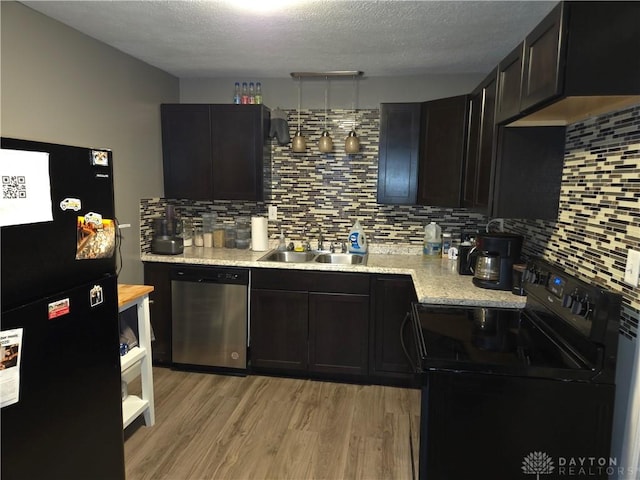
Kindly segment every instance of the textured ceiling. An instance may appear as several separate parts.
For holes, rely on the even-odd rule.
[[[25,5],[178,77],[240,77],[248,75],[283,79],[294,71],[363,70],[367,76],[386,76],[455,73],[486,73],[526,35],[558,2],[534,1],[348,1],[312,0],[292,2],[284,9],[270,13],[242,10],[232,5],[243,2],[204,0],[182,1],[139,1],[24,1]],[[262,0],[261,7],[269,1]]]

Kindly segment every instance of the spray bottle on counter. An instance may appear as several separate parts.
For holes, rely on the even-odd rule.
[[[357,218],[350,231],[348,239],[348,251],[351,253],[356,253],[363,254],[367,253],[367,240],[366,235],[358,219]]]

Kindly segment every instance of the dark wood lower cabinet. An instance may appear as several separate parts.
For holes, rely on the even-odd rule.
[[[375,377],[385,378],[399,381],[399,383],[411,383],[414,376],[412,370],[401,343],[401,334],[405,342],[412,341],[409,333],[410,325],[405,324],[403,329],[403,322],[410,309],[410,304],[417,300],[412,279],[407,276],[392,276],[386,275],[376,277],[373,283],[373,291],[372,302],[374,306],[373,333],[370,374]]]
[[[255,372],[301,375],[349,379],[364,378],[368,375],[369,343],[369,307],[370,277],[362,274],[255,269],[252,273],[250,340],[250,365]]]
[[[353,375],[367,375],[368,351],[369,295],[358,295],[310,292],[309,297],[309,371]]]
[[[305,371],[308,365],[307,345],[308,329],[308,294],[304,292],[253,289],[251,293],[251,323],[250,327],[251,343],[251,363],[253,367],[264,368]]]

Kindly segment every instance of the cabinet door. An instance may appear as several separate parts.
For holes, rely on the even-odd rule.
[[[411,302],[416,301],[416,295],[411,277],[380,276],[375,279],[374,290],[375,317],[374,324],[374,364],[372,369],[374,374],[399,378],[411,378],[412,368],[404,352],[400,338],[411,341],[409,334],[410,325],[405,325],[405,331],[401,333],[401,328],[406,315],[410,310]]]
[[[209,200],[213,198],[213,189],[211,155],[212,144],[208,105],[188,104],[162,104],[161,109],[164,182],[164,197],[174,199],[181,198]]]
[[[518,115],[520,111],[520,104],[522,73],[523,59],[523,43],[522,43],[498,64],[498,95],[496,107],[496,123],[501,123]]]
[[[377,198],[378,202],[384,204],[405,204],[412,205],[416,203],[417,195],[420,135],[420,123],[421,103],[382,103],[380,111],[379,160]]]
[[[308,294],[304,292],[297,292],[273,290],[251,289],[250,354],[250,360],[252,368],[275,370],[287,370],[306,371],[308,362]]]
[[[422,110],[422,141],[419,167],[418,198],[418,203],[423,205],[447,207],[459,207],[461,203],[462,175],[466,147],[467,127],[468,99],[465,95],[424,102]]]
[[[213,140],[213,149],[212,162],[214,198],[229,200],[263,200],[264,196],[263,175],[263,153],[266,136],[264,123],[269,121],[268,109],[262,105],[233,105],[211,105],[211,124]]]
[[[525,38],[524,47],[524,61],[520,109],[523,111],[560,94],[564,68],[561,68],[561,62],[560,37],[562,29],[563,13],[563,4],[559,3],[545,19]]]
[[[368,333],[369,295],[357,295],[311,292],[309,296],[309,371],[366,376],[368,372]]]
[[[470,115],[467,154],[465,168],[462,206],[486,212],[488,208],[491,185],[491,175],[494,163],[494,130],[497,81],[497,69],[494,69],[472,93],[470,103]]]
[[[171,300],[170,266],[166,264],[149,262],[144,264],[144,284],[154,286],[154,291],[150,293],[149,298],[150,321],[153,331],[155,339],[152,343],[152,359],[155,364],[170,365],[172,361],[172,356],[171,345],[172,341],[171,330],[171,310],[172,312]]]
[[[499,127],[498,140],[496,189],[492,209],[492,216],[508,218],[557,220],[564,157],[565,135],[565,127]]]
[[[474,202],[474,208],[482,208],[486,212],[488,208],[490,195],[492,184],[492,174],[495,162],[495,115],[497,99],[497,71],[495,70],[487,78],[482,87],[483,100],[482,107],[482,116],[480,138],[480,143],[478,151],[476,180]]]

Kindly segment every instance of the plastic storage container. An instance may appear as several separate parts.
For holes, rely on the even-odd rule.
[[[423,251],[424,255],[431,256],[440,256],[442,249],[442,234],[441,229],[435,222],[431,222],[431,223],[425,226],[425,230]]]

